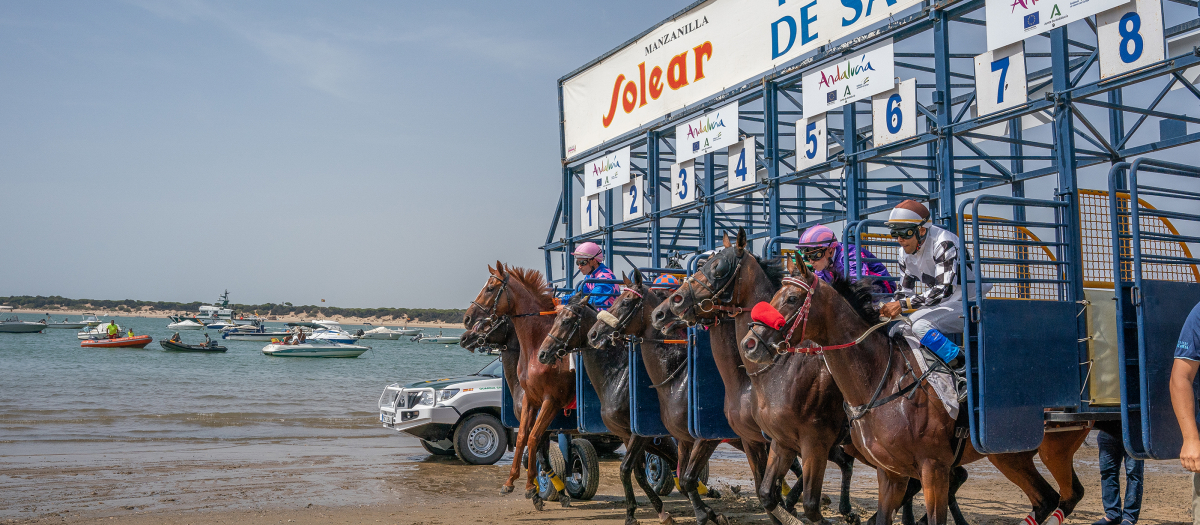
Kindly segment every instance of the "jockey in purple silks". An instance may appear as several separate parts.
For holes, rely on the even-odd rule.
[[[617,285],[604,283],[583,283],[587,279],[606,279],[615,280],[614,274],[603,263],[604,256],[602,247],[592,242],[585,242],[577,247],[572,254],[575,259],[575,263],[583,277],[573,291],[567,293],[560,298],[561,303],[555,310],[561,310],[563,305],[567,304],[573,296],[579,293],[592,294],[606,294],[604,295],[591,295],[588,300],[589,304],[598,310],[605,311],[615,302],[615,295],[618,291]]]
[[[818,276],[827,282],[832,282],[836,277],[855,281],[858,277],[859,260],[876,258],[867,248],[861,248],[859,254],[847,253],[832,230],[823,225],[816,225],[808,228],[803,232],[796,248]],[[887,277],[889,273],[881,261],[866,262],[862,270],[862,277]],[[883,294],[892,294],[895,290],[892,282],[884,280],[876,280],[874,284],[875,292]],[[849,271],[846,272],[846,258],[849,257]]]

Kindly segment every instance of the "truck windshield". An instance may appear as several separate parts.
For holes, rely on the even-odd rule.
[[[502,366],[500,360],[496,359],[488,365],[475,374],[473,375],[493,377],[501,377],[502,373]]]

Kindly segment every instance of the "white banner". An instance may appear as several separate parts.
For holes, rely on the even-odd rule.
[[[803,108],[805,116],[824,113],[850,103],[895,88],[894,65],[894,48],[892,42],[874,48],[851,58],[804,74],[802,78]]]
[[[587,163],[585,170],[585,195],[593,195],[612,188],[621,186],[630,181],[630,148],[626,147]]]
[[[649,33],[562,83],[565,153],[569,159],[678,110],[701,101],[795,59],[823,45],[860,32],[919,4],[921,0],[806,0],[800,1],[712,0],[652,29]]]
[[[989,51],[1023,40],[1027,38],[1119,6],[1131,0],[1073,0],[1056,2],[1052,1],[1022,0],[986,0],[985,8],[987,47]]]
[[[689,160],[705,154],[711,153],[736,143],[739,135],[738,130],[739,106],[736,101],[715,111],[703,115],[691,121],[676,126],[676,157],[678,161]]]

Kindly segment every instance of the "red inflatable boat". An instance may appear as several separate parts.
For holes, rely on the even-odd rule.
[[[116,338],[112,339],[99,339],[83,340],[80,347],[116,347],[143,348],[153,341],[149,335],[140,335],[140,336]]]

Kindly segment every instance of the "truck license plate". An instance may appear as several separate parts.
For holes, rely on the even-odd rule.
[[[394,421],[394,420],[393,416],[386,414],[381,414],[381,420],[385,425],[389,426],[393,425]]]

